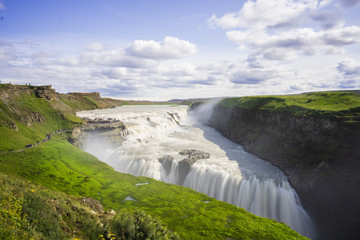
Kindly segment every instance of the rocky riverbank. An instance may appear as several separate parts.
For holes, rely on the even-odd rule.
[[[92,138],[103,139],[108,143],[116,146],[120,144],[124,139],[124,138],[128,133],[125,125],[121,121],[114,119],[98,119],[92,120],[88,119],[84,119],[85,123],[83,126],[77,127],[73,129],[71,137],[69,141],[79,148],[82,148],[84,143]]]
[[[359,233],[360,215],[360,207],[358,203],[360,199],[360,193],[358,189],[360,182],[360,138],[359,109],[352,109],[351,111],[338,113],[322,111],[294,111],[293,108],[277,110],[265,109],[264,104],[242,106],[231,104],[229,100],[224,100],[216,105],[210,118],[208,124],[216,129],[226,137],[244,146],[246,150],[268,161],[282,169],[299,195],[304,206],[314,218],[319,231],[321,239],[355,239]]]

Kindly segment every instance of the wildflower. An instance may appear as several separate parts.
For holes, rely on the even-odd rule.
[[[31,192],[34,192],[34,189],[31,189]]]

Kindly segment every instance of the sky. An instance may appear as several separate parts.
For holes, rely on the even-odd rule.
[[[295,94],[313,91],[360,89],[360,0],[177,0],[0,0],[0,83],[51,85],[59,92],[100,92],[101,96],[129,99],[162,100],[213,97],[287,94]]]

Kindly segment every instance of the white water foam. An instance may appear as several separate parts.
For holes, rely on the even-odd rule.
[[[227,202],[243,208],[257,215],[273,219],[285,223],[298,232],[308,237],[313,237],[313,228],[310,218],[302,207],[297,195],[288,182],[286,177],[279,169],[251,154],[245,152],[243,148],[227,139],[213,129],[203,125],[187,115],[187,106],[122,106],[112,109],[96,110],[79,112],[77,116],[92,118],[112,118],[120,119],[125,125],[129,133],[122,145],[115,149],[104,149],[103,143],[95,142],[84,143],[84,150],[94,155],[111,166],[117,171],[132,174],[136,176],[145,176],[173,184],[180,184],[206,194],[219,200]],[[183,183],[178,162],[186,158],[178,153],[184,149],[195,149],[210,153],[210,158],[197,160],[192,166]],[[168,154],[174,158],[166,167],[158,159]]]

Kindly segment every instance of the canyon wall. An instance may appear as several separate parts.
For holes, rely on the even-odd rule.
[[[261,105],[249,107],[236,106],[225,100],[215,106],[208,125],[215,128],[226,137],[244,146],[246,150],[270,162],[284,171],[292,185],[296,190],[304,206],[312,216],[318,228],[320,239],[356,239],[360,232],[360,193],[359,189],[360,183],[360,108],[341,112],[317,111],[297,111],[293,109],[270,110],[264,109]]]

